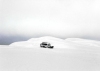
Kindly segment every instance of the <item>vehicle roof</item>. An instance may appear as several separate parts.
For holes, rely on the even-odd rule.
[[[48,42],[42,42],[42,44],[51,44]]]

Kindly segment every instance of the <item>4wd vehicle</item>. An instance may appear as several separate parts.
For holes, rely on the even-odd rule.
[[[40,45],[40,47],[47,48],[53,48],[55,46],[51,46],[51,44],[47,42],[42,42]]]

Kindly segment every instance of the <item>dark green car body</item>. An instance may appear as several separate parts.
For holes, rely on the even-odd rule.
[[[53,48],[53,46],[51,46],[51,44],[47,42],[42,42],[40,45],[40,47],[47,48]]]

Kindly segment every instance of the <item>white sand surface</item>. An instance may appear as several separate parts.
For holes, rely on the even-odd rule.
[[[55,46],[54,49],[42,48],[41,48],[38,46],[33,45],[28,47],[29,44],[33,43],[32,41],[35,39],[30,39],[32,40],[25,41],[21,43],[20,42],[16,42],[16,45],[20,45],[19,44],[22,46],[15,46],[15,42],[12,46],[12,44],[9,46],[0,46],[0,71],[100,71],[100,47],[92,46],[87,46],[79,43],[79,44],[72,42],[72,40],[70,41],[66,41],[68,42],[61,40],[61,41],[59,40],[58,42],[58,39],[54,40],[53,39],[51,40],[49,39],[48,41],[50,41],[55,44],[52,45],[61,45],[59,46]],[[38,43],[36,42],[36,44],[40,44],[39,43],[40,42],[38,39]],[[32,43],[27,43],[27,42],[31,42]],[[24,46],[27,45],[27,48]],[[47,40],[47,38],[45,39]],[[28,44],[25,44],[26,43]],[[64,46],[61,46],[62,45]]]

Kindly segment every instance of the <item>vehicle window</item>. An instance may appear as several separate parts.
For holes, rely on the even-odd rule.
[[[44,44],[42,45],[46,45],[48,44]]]

